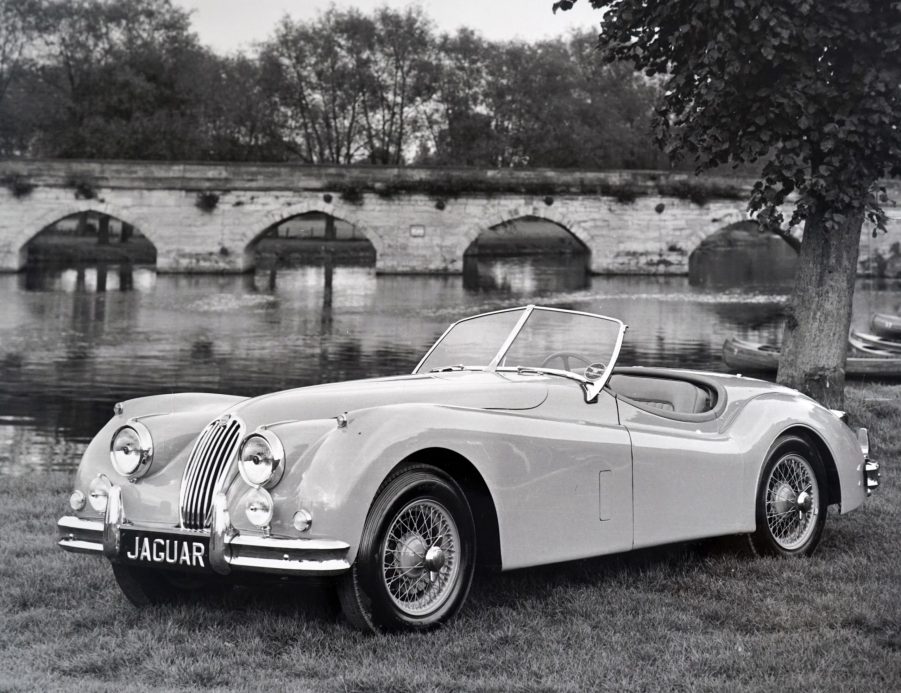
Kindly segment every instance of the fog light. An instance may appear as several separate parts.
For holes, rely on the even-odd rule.
[[[273,514],[273,503],[271,495],[265,490],[261,488],[256,488],[247,495],[246,507],[245,511],[248,521],[255,526],[261,528],[266,527],[270,524]]]
[[[73,510],[77,511],[81,510],[85,507],[86,499],[85,495],[79,490],[75,490],[71,495],[69,501],[70,506]]]
[[[310,528],[312,521],[312,517],[309,511],[302,509],[293,514],[293,525],[298,531],[303,532]]]
[[[107,507],[109,491],[111,486],[110,482],[106,477],[101,475],[95,478],[91,483],[89,489],[89,502],[94,511],[100,513],[104,513]]]

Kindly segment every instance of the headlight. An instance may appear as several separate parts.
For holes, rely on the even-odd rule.
[[[246,502],[245,511],[248,521],[255,526],[261,528],[269,525],[273,515],[273,503],[271,495],[264,488],[254,488],[246,497]]]
[[[143,476],[148,470],[151,464],[153,455],[152,439],[149,431],[144,425],[137,421],[133,421],[118,429],[113,436],[110,447],[110,456],[113,467],[120,475],[133,479]]]
[[[239,454],[239,472],[246,483],[254,487],[271,488],[279,482],[284,472],[285,453],[282,444],[272,432],[264,430],[250,435],[242,442]]]
[[[92,480],[89,487],[89,495],[88,500],[93,510],[99,513],[105,513],[107,506],[109,493],[111,486],[109,479],[101,475]]]

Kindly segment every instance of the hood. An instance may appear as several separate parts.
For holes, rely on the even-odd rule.
[[[243,401],[232,407],[229,411],[244,420],[248,431],[258,426],[282,421],[333,418],[344,412],[385,405],[409,403],[424,403],[487,409],[522,410],[535,408],[547,398],[546,380],[506,373],[455,371],[442,373],[412,375],[352,381],[312,386],[278,392]]]

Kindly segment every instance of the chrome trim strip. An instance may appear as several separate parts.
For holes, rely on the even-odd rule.
[[[57,521],[58,528],[63,529],[68,529],[92,532],[102,533],[104,526],[102,521],[98,520],[87,520],[72,516],[64,516]]]
[[[230,546],[279,551],[335,551],[348,550],[351,546],[343,541],[323,539],[284,539],[269,537],[260,537],[248,535],[236,535],[228,542]]]
[[[234,557],[229,560],[231,567],[243,570],[298,574],[298,575],[314,573],[321,574],[329,574],[346,572],[351,567],[349,562],[343,559],[331,559],[319,561],[315,560],[299,559],[244,557]]]
[[[85,553],[103,553],[103,547],[102,543],[65,537],[58,540],[58,546],[66,551]]]

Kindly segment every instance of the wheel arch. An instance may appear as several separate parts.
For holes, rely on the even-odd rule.
[[[773,443],[784,436],[793,435],[803,439],[814,448],[823,463],[826,474],[827,488],[827,505],[840,503],[842,498],[840,480],[834,457],[829,447],[823,438],[811,428],[803,425],[794,425],[782,431],[776,438]],[[762,473],[767,460],[772,452],[773,445],[771,445],[761,465],[758,476]],[[760,479],[758,478],[758,487]]]
[[[500,569],[502,565],[500,535],[497,512],[493,497],[482,475],[471,461],[458,452],[446,448],[432,447],[419,450],[409,455],[395,466],[388,475],[404,465],[415,462],[430,464],[450,476],[462,489],[472,510],[477,536],[477,548],[476,565],[481,568]]]

